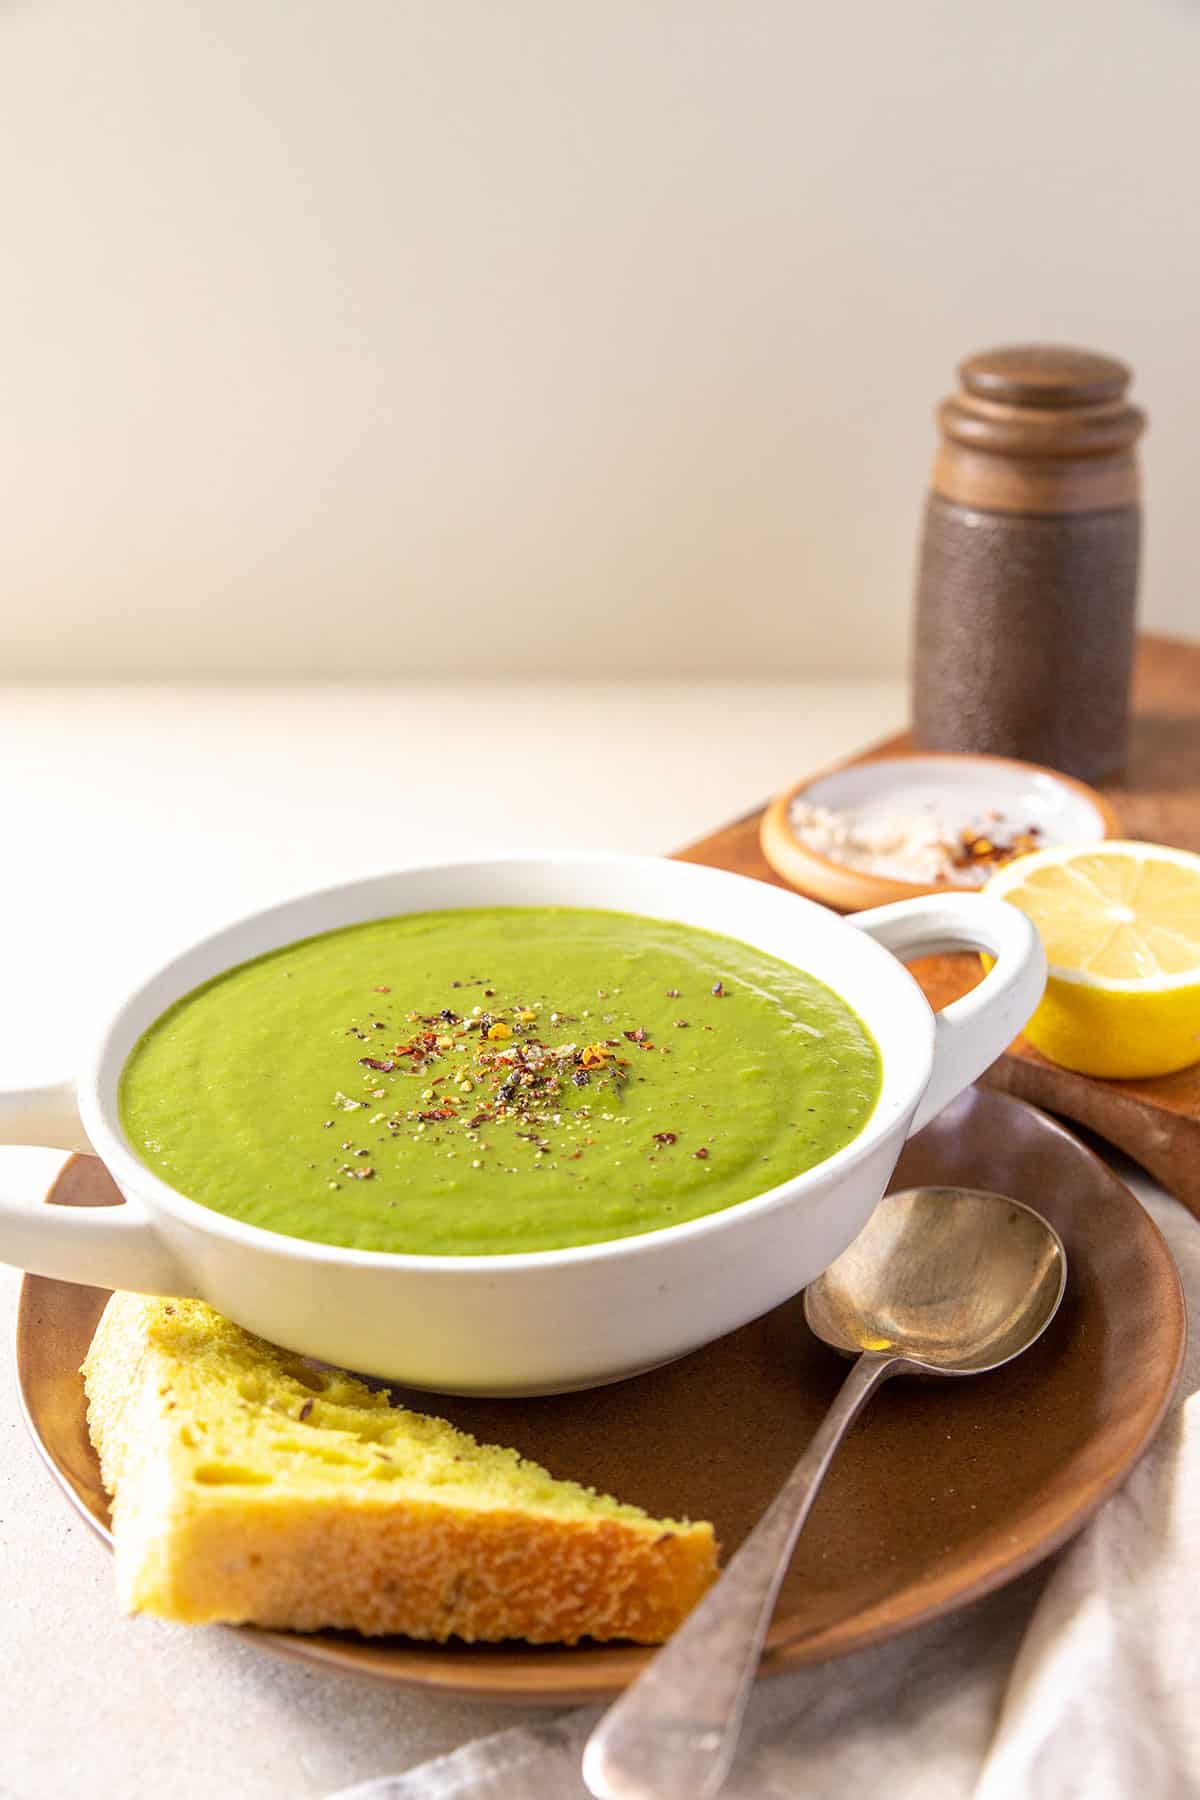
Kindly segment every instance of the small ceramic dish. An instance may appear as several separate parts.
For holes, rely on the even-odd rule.
[[[1101,794],[1075,779],[1035,764],[984,755],[910,753],[863,758],[794,784],[769,805],[759,830],[763,853],[775,871],[794,888],[843,912],[955,890],[976,891],[981,883],[967,871],[935,881],[910,880],[853,867],[811,847],[797,833],[792,814],[798,801],[836,813],[852,813],[867,826],[898,816],[942,820],[953,834],[964,828],[986,835],[991,826],[1002,839],[1035,830],[1037,848],[1094,842],[1121,834],[1117,815]]]

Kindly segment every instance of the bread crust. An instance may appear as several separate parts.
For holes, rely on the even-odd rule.
[[[714,1578],[717,1550],[711,1525],[654,1520],[631,1509],[588,1512],[588,1497],[572,1484],[547,1483],[567,1497],[564,1512],[528,1502],[514,1478],[511,1500],[504,1493],[504,1469],[530,1471],[507,1452],[481,1452],[471,1439],[438,1426],[464,1449],[460,1461],[495,1454],[501,1472],[476,1504],[461,1491],[431,1497],[427,1483],[408,1491],[402,1469],[389,1479],[334,1478],[293,1488],[255,1468],[205,1486],[194,1446],[197,1393],[228,1405],[229,1380],[206,1362],[203,1332],[192,1341],[173,1329],[180,1309],[252,1372],[260,1362],[269,1391],[284,1355],[194,1303],[116,1294],[108,1303],[84,1366],[90,1429],[112,1505],[119,1596],[125,1609],[186,1623],[230,1622],[304,1631],[332,1628],[436,1640],[562,1642],[626,1640],[657,1644],[670,1634]],[[345,1402],[360,1401],[370,1425],[406,1418],[353,1378],[336,1376]]]

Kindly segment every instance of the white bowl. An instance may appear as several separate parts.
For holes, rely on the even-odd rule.
[[[240,921],[174,959],[125,1000],[75,1083],[0,1095],[0,1141],[95,1150],[127,1201],[123,1209],[70,1210],[0,1196],[0,1259],[50,1277],[160,1294],[199,1296],[242,1326],[298,1352],[355,1370],[437,1391],[499,1395],[557,1392],[612,1381],[669,1361],[759,1316],[808,1283],[848,1246],[881,1198],[903,1142],[988,1066],[1022,1027],[1043,992],[1045,960],[1033,925],[1005,902],[952,894],[882,908],[848,922],[785,891],[724,872],[656,859],[580,853],[409,869],[307,895]],[[755,1198],[688,1223],[598,1245],[514,1255],[440,1256],[377,1253],[317,1244],[243,1224],[185,1198],[144,1165],[123,1134],[116,1101],[120,1071],[139,1036],[174,1000],[234,964],[309,935],[387,915],[484,904],[604,907],[716,930],[813,973],[842,996],[873,1032],[883,1060],[877,1107],[855,1140],[820,1164]],[[970,947],[986,950],[997,960],[983,983],[936,1018],[898,958]]]

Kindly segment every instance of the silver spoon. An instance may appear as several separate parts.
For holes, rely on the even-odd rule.
[[[596,1800],[704,1800],[718,1791],[730,1769],[763,1642],[794,1544],[841,1439],[875,1388],[896,1373],[959,1376],[993,1371],[1022,1353],[1042,1335],[1059,1307],[1066,1285],[1066,1254],[1056,1231],[1032,1209],[997,1194],[951,1187],[924,1187],[886,1196],[852,1246],[805,1292],[804,1310],[809,1327],[826,1343],[857,1358],[836,1399],[785,1485],[710,1592],[601,1720],[585,1747],[582,1777]]]

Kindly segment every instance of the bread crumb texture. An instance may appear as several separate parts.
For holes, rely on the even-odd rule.
[[[436,1640],[562,1642],[622,1639],[655,1644],[669,1635],[714,1578],[717,1552],[711,1524],[652,1519],[640,1509],[553,1476],[512,1449],[482,1445],[442,1420],[391,1405],[388,1395],[343,1372],[314,1365],[249,1334],[198,1301],[118,1293],[108,1301],[84,1365],[89,1427],[110,1497],[119,1596],[124,1609],[185,1623],[249,1623],[301,1632],[332,1628]]]

